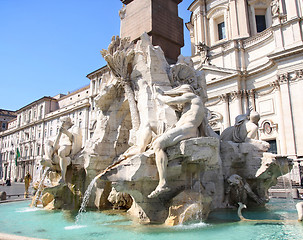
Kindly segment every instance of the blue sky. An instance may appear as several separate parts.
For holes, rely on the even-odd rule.
[[[86,75],[106,64],[101,55],[100,50],[107,47],[113,35],[119,35],[120,27],[120,21],[118,13],[122,6],[121,0],[0,0],[0,109],[16,110],[44,96],[54,96],[59,93],[65,93],[78,89],[90,83]],[[184,0],[179,6],[179,16],[184,19],[184,23],[189,21],[190,13],[187,9],[192,0]],[[186,56],[190,55],[189,31],[184,27],[185,45],[181,53]]]

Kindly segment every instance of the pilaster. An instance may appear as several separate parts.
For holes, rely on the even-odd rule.
[[[280,103],[281,105],[281,110],[282,114],[280,115],[281,119],[279,120],[283,121],[284,132],[285,136],[284,136],[286,148],[286,151],[287,155],[295,157],[296,155],[295,137],[294,132],[293,117],[292,110],[292,106],[289,87],[289,78],[288,74],[289,73],[279,74],[278,79],[280,86],[280,96],[277,97],[281,99]]]
[[[230,122],[230,118],[229,105],[230,94],[226,93],[228,94],[224,94],[220,95],[221,100],[223,101],[224,106],[223,110],[224,108],[223,115],[223,125],[225,130],[226,128],[231,126]]]
[[[298,13],[297,0],[286,0],[285,2],[286,6],[287,16],[287,20],[290,20],[298,17],[299,16]]]

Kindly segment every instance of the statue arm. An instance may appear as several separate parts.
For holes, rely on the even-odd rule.
[[[156,98],[163,102],[167,104],[168,105],[172,105],[183,104],[189,102],[194,96],[194,94],[189,93],[178,96],[173,97],[169,96],[165,96],[158,94]]]
[[[62,133],[66,134],[69,138],[69,139],[72,143],[73,139],[73,134],[66,129],[67,128],[61,127],[61,129],[59,129],[63,132]]]

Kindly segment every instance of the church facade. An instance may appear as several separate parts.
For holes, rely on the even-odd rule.
[[[207,106],[211,111],[210,122],[215,131],[219,133],[228,127],[234,125],[236,115],[245,113],[246,109],[250,106],[260,113],[261,117],[259,124],[259,138],[269,142],[271,146],[271,152],[286,156],[294,160],[296,169],[303,159],[303,141],[301,137],[303,130],[301,126],[303,114],[303,97],[302,93],[303,87],[303,43],[302,39],[303,29],[303,0],[297,0],[208,0],[196,0],[188,7],[192,13],[190,21],[186,25],[190,32],[192,56],[196,69],[204,71],[206,77],[208,96]],[[296,175],[292,177],[295,181],[300,182],[299,172],[297,168]]]

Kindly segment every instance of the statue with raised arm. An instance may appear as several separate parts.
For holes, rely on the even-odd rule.
[[[47,140],[45,144],[45,158],[42,164],[51,167],[55,165],[59,165],[61,172],[61,176],[60,183],[65,183],[66,181],[65,177],[67,168],[71,163],[71,159],[75,154],[81,150],[82,144],[82,136],[81,129],[74,125],[69,117],[61,117],[60,120],[62,123],[55,141]]]
[[[174,89],[162,92],[159,88],[155,88],[155,98],[172,107],[175,109],[182,110],[181,116],[180,118],[173,128],[169,129],[157,138],[154,140],[152,147],[154,149],[157,169],[158,169],[159,178],[159,182],[157,187],[152,193],[148,195],[148,198],[153,198],[157,197],[160,193],[166,192],[170,190],[167,184],[166,180],[168,159],[165,151],[167,147],[173,146],[182,140],[183,140],[199,136],[198,135],[198,128],[201,124],[204,118],[204,105],[200,97],[195,94],[193,89],[189,84],[185,84],[174,88]]]

